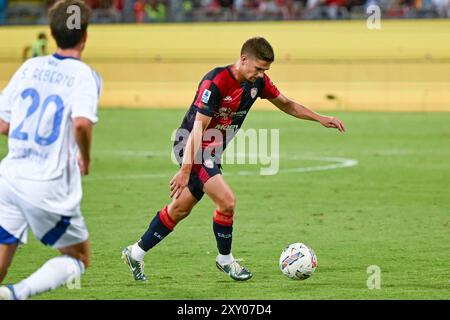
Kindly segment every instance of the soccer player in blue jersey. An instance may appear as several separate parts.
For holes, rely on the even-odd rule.
[[[36,294],[51,290],[80,277],[88,266],[90,259],[88,233],[80,208],[82,193],[81,176],[89,173],[93,124],[97,122],[97,107],[100,91],[100,78],[91,68],[80,60],[87,38],[87,26],[92,11],[82,0],[63,0],[56,3],[49,12],[50,29],[57,44],[56,54],[28,59],[17,71],[0,96],[0,133],[8,136],[8,155],[0,162],[0,283],[3,281],[18,246],[27,242],[28,228],[44,244],[59,250],[62,255],[49,260],[33,274],[14,285],[0,286],[0,300],[26,299]],[[78,6],[80,27],[69,28],[67,23],[71,6]]]
[[[186,218],[205,193],[215,204],[213,219],[213,230],[217,243],[218,253],[215,266],[235,280],[242,281],[249,280],[252,276],[251,272],[234,259],[231,249],[232,245],[233,220],[235,213],[235,195],[222,176],[219,155],[209,151],[221,146],[224,150],[230,140],[229,129],[235,133],[241,126],[251,107],[257,98],[267,99],[283,112],[300,119],[316,121],[328,128],[337,128],[341,133],[345,131],[344,125],[338,118],[321,115],[300,104],[293,101],[283,95],[265,73],[270,67],[274,59],[273,49],[266,39],[259,37],[248,39],[243,45],[239,60],[234,64],[213,69],[200,82],[193,102],[183,119],[179,132],[190,132],[187,138],[180,134],[174,146],[174,151],[181,167],[170,183],[172,202],[158,212],[138,242],[122,250],[122,258],[129,267],[135,280],[143,281],[147,280],[144,270],[143,258],[148,251],[172,232],[174,228],[182,219]],[[203,135],[210,129],[220,130],[223,138],[211,141]],[[200,153],[200,162],[195,160]]]

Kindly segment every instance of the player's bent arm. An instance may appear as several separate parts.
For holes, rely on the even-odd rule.
[[[344,132],[345,128],[343,124],[340,120],[335,117],[331,117],[322,115],[315,112],[307,107],[296,102],[286,97],[280,93],[278,97],[274,99],[268,100],[278,108],[284,112],[290,115],[300,119],[316,121],[320,123],[324,126],[330,128],[337,128],[339,131]]]
[[[195,122],[187,141],[182,163],[181,168],[175,175],[170,182],[171,193],[170,197],[178,198],[183,190],[187,185],[189,181],[190,174],[195,160],[195,156],[201,147],[202,142],[203,138],[203,134],[210,122],[212,117],[204,115],[197,111]]]
[[[89,168],[91,156],[90,155],[92,140],[93,123],[89,119],[81,117],[73,118],[73,124],[75,135],[75,139],[79,149],[80,153],[80,169],[83,174],[89,174]]]
[[[203,134],[206,129],[211,121],[212,117],[207,116],[198,112],[197,112],[193,128],[188,138],[184,155],[181,169],[183,172],[190,173],[193,164],[195,159],[195,156],[201,146],[203,138]]]
[[[10,125],[9,124],[9,123],[1,119],[0,120],[0,134],[8,136],[9,132]]]

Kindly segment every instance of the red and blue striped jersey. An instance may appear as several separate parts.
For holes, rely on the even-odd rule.
[[[201,113],[212,118],[210,123],[207,129],[216,129],[222,133],[222,140],[218,139],[211,141],[204,138],[202,144],[202,148],[215,147],[222,143],[224,149],[228,143],[242,125],[251,107],[258,97],[265,99],[274,99],[279,96],[280,92],[267,75],[257,79],[254,83],[248,82],[238,82],[233,75],[229,66],[216,68],[207,73],[200,82],[193,102],[186,114],[182,122],[180,129],[184,129],[190,132],[193,127],[197,112]],[[175,146],[186,141],[185,137],[175,141]]]

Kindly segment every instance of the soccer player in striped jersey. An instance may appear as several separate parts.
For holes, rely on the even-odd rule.
[[[249,280],[252,276],[251,272],[234,259],[231,248],[232,244],[233,221],[235,214],[235,195],[221,174],[220,154],[215,154],[214,150],[225,149],[227,144],[241,126],[251,107],[258,98],[266,99],[286,113],[297,118],[316,121],[328,128],[335,128],[342,132],[345,130],[343,123],[337,118],[318,114],[308,108],[285,97],[265,73],[270,67],[274,59],[273,49],[266,39],[259,37],[248,39],[243,45],[239,60],[234,64],[213,69],[200,82],[193,102],[182,122],[173,150],[181,168],[170,182],[172,202],[158,212],[139,241],[123,250],[122,257],[130,269],[135,280],[147,280],[144,270],[143,260],[145,253],[170,234],[178,223],[189,215],[193,208],[202,198],[205,192],[215,205],[213,220],[213,230],[217,242],[218,254],[216,258],[216,266],[233,279],[239,281]],[[211,139],[207,133],[213,129],[221,132],[221,136]],[[188,136],[182,134],[188,131]],[[200,161],[196,161],[200,155]]]
[[[33,274],[18,283],[0,287],[0,299],[26,299],[34,295],[56,288],[65,283],[79,279],[89,265],[90,254],[87,229],[80,210],[82,195],[81,176],[90,173],[90,154],[93,125],[98,121],[97,108],[101,84],[99,76],[87,65],[80,60],[87,38],[87,28],[91,12],[90,8],[81,0],[61,0],[54,4],[49,13],[50,28],[57,45],[56,54],[29,59],[18,69],[0,96],[0,133],[8,136],[8,154],[0,164],[0,283],[3,281],[18,246],[27,242],[28,228],[44,244],[58,249],[61,255],[49,260]],[[77,6],[80,24],[69,28],[70,6]]]

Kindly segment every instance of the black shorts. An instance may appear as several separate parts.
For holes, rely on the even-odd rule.
[[[207,159],[201,164],[194,164],[191,171],[190,178],[188,183],[188,187],[193,196],[199,201],[200,201],[204,194],[203,188],[205,183],[212,177],[218,174],[221,174],[221,165],[217,163],[211,159]]]

